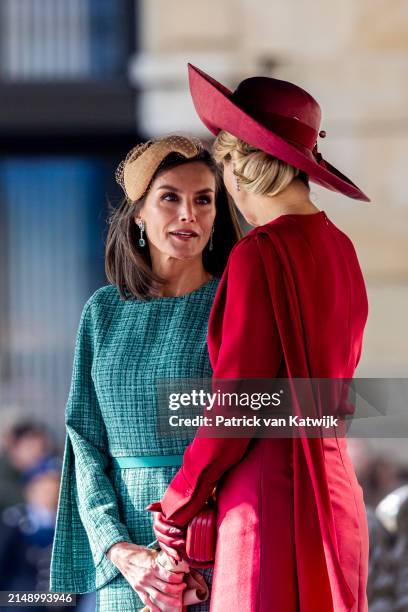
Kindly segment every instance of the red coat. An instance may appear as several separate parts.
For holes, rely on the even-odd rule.
[[[366,588],[368,561],[368,532],[363,495],[347,451],[345,437],[324,438],[214,439],[196,437],[185,451],[183,464],[166,491],[161,502],[164,515],[184,526],[203,505],[214,485],[218,481],[218,534],[210,612],[363,612],[367,611]],[[219,287],[209,321],[209,351],[215,378],[260,378],[277,377],[352,378],[360,356],[363,332],[367,316],[367,300],[364,282],[352,242],[327,217],[324,212],[311,215],[284,215],[251,231],[233,250]]]

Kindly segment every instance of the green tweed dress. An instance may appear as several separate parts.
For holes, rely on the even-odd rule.
[[[152,528],[152,514],[144,509],[147,504],[160,499],[177,470],[177,466],[112,469],[111,457],[183,454],[191,438],[176,429],[173,437],[161,437],[157,431],[156,381],[162,379],[212,377],[206,342],[208,318],[219,280],[215,277],[198,289],[181,297],[158,297],[149,301],[121,299],[115,285],[108,285],[97,290],[86,303],[81,316],[76,343],[71,386],[66,408],[66,439],[55,535],[51,562],[50,591],[82,593],[97,590],[97,610],[108,612],[136,612],[143,607],[142,601],[116,567],[105,555],[110,546],[122,540],[153,547],[155,538]],[[208,601],[188,608],[193,612],[210,609]],[[211,588],[212,569],[200,570]]]

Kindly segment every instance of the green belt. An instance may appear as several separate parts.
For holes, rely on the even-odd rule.
[[[183,455],[154,455],[152,456],[135,456],[113,457],[112,459],[113,467],[121,469],[144,467],[180,466],[182,465],[183,459]]]

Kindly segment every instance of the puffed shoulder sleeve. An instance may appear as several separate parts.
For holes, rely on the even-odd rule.
[[[209,347],[214,379],[276,378],[282,358],[282,350],[272,308],[270,285],[267,279],[256,234],[243,239],[233,250],[219,287],[209,321]],[[168,487],[161,502],[164,515],[180,525],[185,525],[201,508],[210,495],[213,488],[224,472],[243,458],[251,438],[201,438],[196,435],[184,453],[183,464]]]
[[[81,593],[95,590],[105,584],[118,574],[120,570],[104,555],[109,547],[120,541],[131,541],[127,528],[120,520],[116,494],[106,471],[109,461],[107,453],[108,446],[105,426],[100,410],[91,372],[94,350],[92,306],[92,297],[83,309],[77,335],[71,385],[65,412],[66,436],[57,516],[50,571],[50,590]]]

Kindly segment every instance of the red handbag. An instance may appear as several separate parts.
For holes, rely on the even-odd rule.
[[[205,568],[212,567],[214,563],[216,543],[216,511],[215,488],[213,492],[203,508],[191,519],[187,526],[186,533],[186,549],[187,561],[192,567]]]

